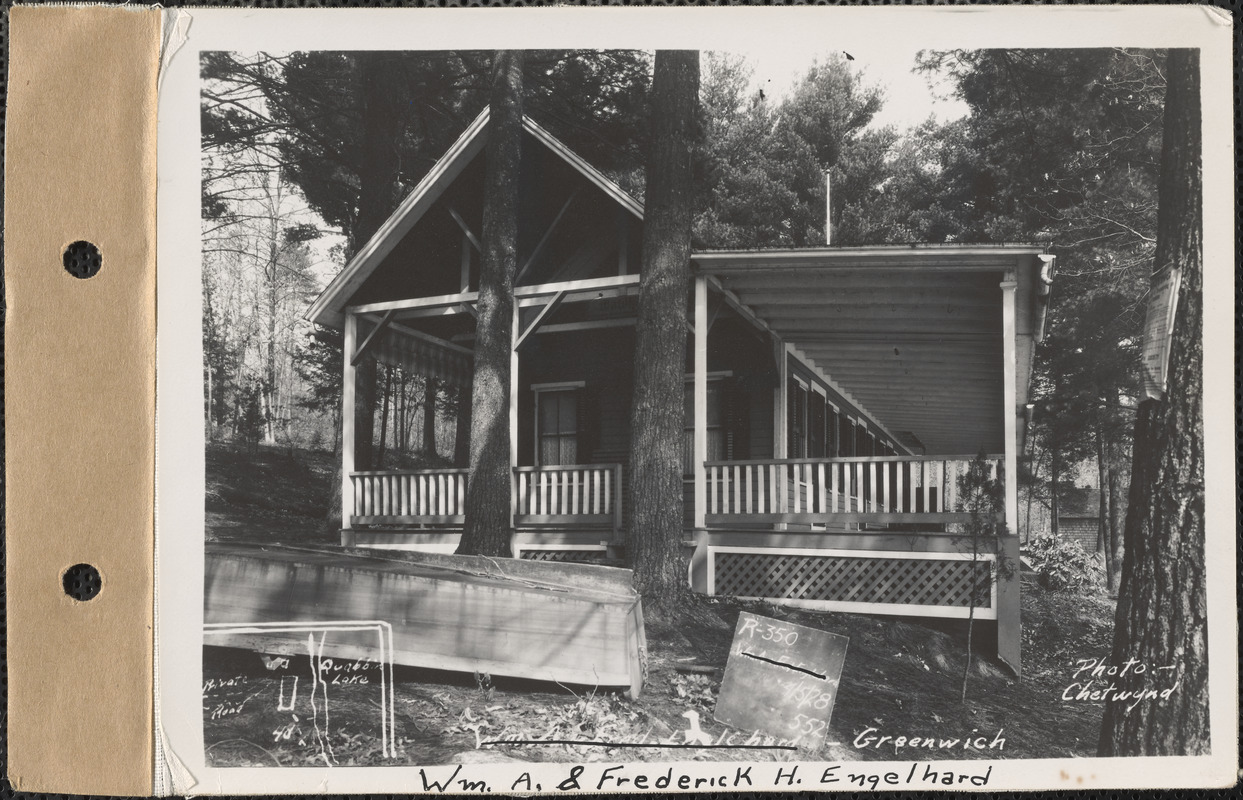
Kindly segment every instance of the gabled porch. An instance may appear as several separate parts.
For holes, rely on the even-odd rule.
[[[943,245],[694,253],[691,258],[683,459],[688,580],[696,592],[756,597],[834,610],[954,617],[971,613],[973,585],[990,585],[988,598],[975,597],[975,617],[997,620],[1000,653],[1018,668],[1018,576],[989,580],[997,564],[1017,564],[1016,465],[1022,443],[1032,350],[1041,334],[1053,260],[1040,247]],[[515,556],[548,560],[622,559],[626,553],[629,430],[642,208],[529,120],[524,158],[510,374],[511,515]],[[466,133],[312,308],[312,319],[344,329],[342,536],[344,544],[452,552],[463,523],[467,469],[379,470],[355,462],[354,413],[357,365],[368,357],[465,387],[471,381],[482,211],[483,115]],[[1004,488],[1001,536],[968,542],[958,478],[980,452]]]

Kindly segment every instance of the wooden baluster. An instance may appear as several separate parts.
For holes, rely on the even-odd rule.
[[[754,472],[754,479],[752,487],[754,494],[754,513],[759,514],[765,513],[764,480],[764,476],[767,470],[761,465],[756,465]]]
[[[946,464],[949,469],[946,479],[946,506],[945,510],[949,512],[954,512],[958,511],[957,486],[960,462],[956,461],[946,462]]]
[[[881,499],[882,505],[881,510],[889,513],[892,502],[890,491],[890,462],[882,462],[881,466],[882,478],[882,495]]]
[[[713,465],[707,469],[707,513],[713,514],[717,513],[716,508],[716,498],[718,490],[716,484],[716,477],[720,467]]]
[[[863,470],[863,466],[862,462],[854,462],[855,482],[853,488],[854,507],[853,510],[859,511],[863,510],[864,491]]]
[[[877,462],[868,462],[868,493],[869,499],[868,512],[875,512],[877,508]]]
[[[819,499],[817,512],[823,514],[828,510],[827,501],[827,487],[825,477],[825,463],[820,461],[817,465],[817,483]]]
[[[743,469],[744,481],[742,488],[744,495],[744,505],[745,513],[749,514],[753,513],[753,472],[752,465],[747,464]]]
[[[812,466],[809,462],[802,465],[803,483],[806,498],[805,503],[805,511],[809,513],[814,513],[814,499],[815,493],[812,481]]]
[[[790,492],[793,496],[793,510],[796,514],[801,512],[801,503],[800,469],[800,465],[796,464],[789,465],[790,481]]]
[[[607,514],[613,507],[613,493],[609,491],[609,484],[613,482],[612,480],[613,472],[604,472],[604,505],[605,507],[603,513]]]
[[[923,513],[930,513],[930,499],[931,495],[930,491],[931,475],[930,462],[921,462],[921,477],[923,500]]]
[[[906,462],[898,462],[896,473],[896,502],[894,510],[900,513],[904,511],[903,505],[904,501],[904,473],[907,468]]]

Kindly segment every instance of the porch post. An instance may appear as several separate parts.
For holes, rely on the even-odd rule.
[[[342,433],[341,518],[342,529],[341,546],[352,546],[354,542],[351,517],[354,511],[354,495],[351,475],[355,468],[355,418],[356,370],[353,359],[357,343],[358,317],[352,313],[346,313],[343,335]]]
[[[1003,418],[1005,439],[1004,460],[1004,475],[1005,529],[999,541],[999,554],[1009,574],[998,581],[998,656],[1017,673],[1021,675],[1021,628],[1019,562],[1017,520],[1017,406],[1016,389],[1017,373],[1015,315],[1015,294],[1017,282],[1013,273],[1007,273],[1001,284],[1003,320]]]
[[[1003,389],[1005,448],[1005,481],[1004,490],[1006,523],[1011,534],[1017,534],[1017,482],[1015,478],[1017,471],[1017,399],[1016,395],[1017,369],[1015,324],[1015,291],[1018,283],[1012,279],[1001,282],[1003,309],[1003,355],[1004,385]]]
[[[778,337],[773,335],[774,356],[776,361],[778,376],[778,385],[774,390],[774,399],[773,418],[774,424],[773,457],[778,460],[787,458],[788,446],[787,415],[789,367],[789,358],[785,343]]]
[[[517,509],[517,478],[515,470],[518,465],[518,412],[519,390],[519,356],[517,345],[520,332],[520,305],[515,301],[512,309],[509,390],[509,418],[508,422],[510,459],[510,518],[511,538],[516,541],[515,524]],[[511,553],[514,548],[511,540]]]
[[[789,422],[788,418],[789,366],[790,353],[787,344],[778,337],[774,336],[774,345],[778,368],[778,386],[774,391],[774,429],[773,458],[781,460],[789,457]],[[769,501],[772,505],[769,511],[776,512],[785,512],[788,488],[786,481],[786,467],[782,466],[777,471],[777,485],[770,488]],[[780,531],[789,530],[789,525],[784,522],[774,523],[773,529]]]
[[[694,416],[693,451],[694,483],[694,528],[704,530],[707,496],[706,476],[707,440],[706,436],[707,394],[707,279],[703,276],[696,276],[694,288],[694,378],[693,394]]]
[[[689,563],[689,579],[692,590],[707,594],[709,583],[707,549],[708,544],[705,518],[707,502],[706,468],[707,448],[706,418],[707,414],[707,347],[708,325],[707,296],[707,277],[698,274],[694,280],[693,403],[693,445],[692,450],[694,485],[693,502],[694,549]]]

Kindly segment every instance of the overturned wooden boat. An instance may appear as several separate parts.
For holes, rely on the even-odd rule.
[[[633,697],[641,691],[646,648],[640,598],[631,585],[631,570],[593,565],[398,551],[208,543],[205,570],[205,643],[247,649],[272,655],[308,655],[308,636],[317,636],[318,656],[388,662],[400,665],[625,689]],[[391,645],[376,637],[375,626],[391,633]]]

